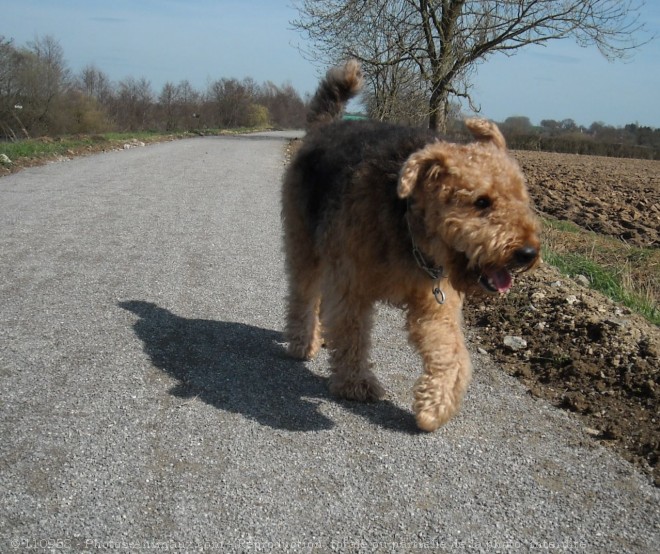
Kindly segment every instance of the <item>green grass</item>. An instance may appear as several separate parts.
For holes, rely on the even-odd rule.
[[[0,143],[0,154],[4,154],[15,162],[26,158],[30,159],[54,156],[55,155],[63,155],[70,151],[88,147],[100,143],[110,142],[109,139],[102,135],[96,135],[92,136],[72,137],[64,137],[56,139],[43,138],[37,139],[30,139],[14,142]]]
[[[554,229],[554,230],[562,232],[577,233],[584,233],[585,231],[577,225],[571,221],[563,220],[543,219],[543,223],[546,228]]]
[[[69,147],[63,143],[55,142],[43,142],[36,140],[25,140],[17,142],[0,144],[0,154],[4,154],[14,162],[21,158],[33,158],[54,155],[64,153]]]
[[[129,132],[120,133],[115,132],[101,134],[68,136],[64,136],[53,139],[45,137],[34,139],[29,139],[13,142],[0,143],[0,154],[4,154],[15,164],[20,166],[23,162],[61,156],[101,150],[107,148],[120,147],[126,142],[134,139],[144,142],[153,142],[174,137],[192,136],[186,133]]]
[[[94,137],[100,137],[109,141],[126,141],[134,138],[138,140],[147,141],[151,139],[157,139],[163,137],[170,136],[172,133],[163,133],[155,132],[142,131],[138,132],[110,132],[99,135],[94,135]]]
[[[189,137],[198,135],[188,132],[173,132],[169,133],[148,131],[141,131],[137,132],[113,132],[91,135],[63,136],[55,139],[47,138],[30,139],[13,142],[0,143],[0,154],[4,154],[15,164],[19,164],[23,161],[58,156],[82,153],[89,151],[101,150],[105,148],[121,147],[125,142],[135,139],[146,143],[172,139]],[[263,128],[238,128],[236,129],[220,129],[204,130],[204,135],[240,134],[263,130]]]
[[[589,251],[560,251],[550,246],[544,249],[544,260],[558,269],[567,276],[583,275],[589,279],[591,287],[619,303],[642,315],[655,325],[660,325],[660,309],[656,292],[652,286],[653,280],[657,283],[658,269],[650,266],[648,275],[643,273],[643,266],[657,253],[648,249],[631,248],[616,240],[619,245],[619,255],[612,258],[612,263],[608,265],[602,264],[598,258],[602,256],[602,252],[595,243]],[[650,279],[648,287],[643,284],[646,279]],[[637,276],[642,272],[642,280]],[[574,230],[564,232],[574,233]],[[553,242],[557,242],[556,236]],[[607,245],[613,248],[612,244]]]

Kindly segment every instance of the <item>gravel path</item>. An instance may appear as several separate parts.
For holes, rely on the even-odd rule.
[[[409,405],[419,362],[406,343],[401,313],[380,308],[372,357],[390,398],[370,406],[335,400],[326,391],[327,358],[306,364],[285,359],[281,346],[284,286],[279,217],[279,184],[287,133],[234,137],[199,138],[110,153],[27,170],[0,180],[0,371],[3,383],[0,408],[0,551],[249,552],[652,552],[660,542],[660,493],[628,463],[590,441],[575,419],[530,396],[486,357],[474,351],[475,378],[459,416],[433,435],[416,433]]]

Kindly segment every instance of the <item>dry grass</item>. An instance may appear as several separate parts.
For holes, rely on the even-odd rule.
[[[545,219],[543,232],[544,258],[548,263],[557,267],[564,273],[570,276],[581,274],[588,278],[593,288],[643,315],[654,324],[660,325],[660,249],[636,248],[617,239],[584,231],[577,226],[569,222]]]

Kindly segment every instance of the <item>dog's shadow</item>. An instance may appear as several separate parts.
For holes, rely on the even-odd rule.
[[[322,400],[332,400],[375,424],[397,432],[416,433],[413,415],[388,401],[368,404],[338,400],[327,393],[327,379],[316,375],[309,370],[304,363],[287,357],[281,342],[283,336],[278,332],[239,323],[183,318],[152,303],[141,301],[119,302],[120,307],[140,316],[134,325],[134,330],[154,365],[179,381],[169,392],[178,397],[195,397],[217,408],[242,415],[272,428],[296,431],[315,431],[331,429],[336,424],[318,409]]]

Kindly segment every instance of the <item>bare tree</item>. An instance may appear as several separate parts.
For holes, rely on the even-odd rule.
[[[114,84],[107,75],[93,64],[88,65],[73,77],[65,64],[63,50],[53,37],[37,38],[23,47],[16,47],[12,40],[0,35],[0,140],[16,140],[44,134],[58,135],[69,133],[100,133],[111,129],[122,131],[157,130],[199,130],[209,127],[262,127],[270,125],[292,128],[301,128],[305,119],[305,103],[290,83],[279,87],[270,82],[260,85],[251,78],[240,80],[223,78],[209,84],[207,91],[200,93],[186,80],[166,83],[156,95],[147,79],[130,77]]]
[[[246,78],[240,81],[234,78],[223,78],[210,83],[207,93],[207,98],[213,106],[213,116],[212,120],[218,127],[225,128],[248,126],[250,118],[250,108],[255,98],[256,84],[251,78]]]
[[[0,37],[0,134],[13,140],[18,139],[17,130],[23,137],[37,136],[45,133],[55,135],[66,133],[99,132],[109,127],[103,108],[94,96],[88,91],[90,83],[95,83],[94,79],[85,79],[84,76],[100,75],[99,70],[84,72],[80,79],[71,79],[69,70],[66,66],[62,48],[54,38],[48,36],[35,39],[24,48],[15,48],[11,42]]]
[[[177,88],[173,83],[167,81],[164,85],[159,96],[158,102],[161,109],[161,117],[164,116],[166,121],[165,126],[166,131],[175,131],[178,127],[178,116],[180,100]]]
[[[30,136],[17,112],[22,109],[22,85],[17,77],[24,57],[13,45],[12,41],[0,35],[0,136],[4,136],[14,140],[18,140],[17,129],[26,137]]]
[[[395,121],[412,125],[422,125],[427,119],[428,98],[425,87],[418,77],[414,69],[405,64],[375,67],[370,79],[370,88],[364,95],[364,101],[369,117],[381,121]]]
[[[272,124],[279,127],[286,128],[300,128],[304,127],[306,114],[305,104],[295,89],[290,83],[286,83],[279,87],[273,83],[269,81],[260,86],[257,92],[255,101],[259,104],[267,108],[270,118]]]
[[[150,82],[144,78],[136,79],[131,76],[119,82],[118,87],[118,91],[115,100],[114,118],[116,123],[120,129],[128,131],[144,130],[149,128],[152,123],[151,116],[154,97]]]
[[[409,75],[411,70],[425,87],[428,98],[429,127],[444,130],[451,98],[464,98],[474,107],[470,93],[471,76],[477,64],[497,53],[512,55],[519,49],[534,44],[542,45],[557,39],[572,38],[582,46],[595,45],[604,56],[611,60],[627,57],[645,41],[639,38],[645,29],[639,19],[644,0],[298,0],[294,4],[301,16],[291,24],[309,40],[315,49],[306,55],[326,65],[350,57],[360,59],[373,88],[387,95],[383,86],[402,72]]]
[[[499,124],[500,129],[505,136],[527,135],[533,133],[533,126],[529,118],[525,116],[511,116]]]
[[[55,134],[59,133],[62,128],[62,114],[60,109],[62,101],[70,88],[70,82],[69,71],[66,66],[62,49],[58,42],[51,36],[45,36],[28,43],[28,47],[17,50],[11,69],[11,74],[17,102],[22,106],[21,113],[21,119],[31,134],[40,134],[45,132]]]
[[[158,100],[157,120],[159,123],[159,127],[163,127],[163,122],[166,131],[186,130],[197,126],[196,114],[198,113],[200,105],[200,94],[194,90],[189,81],[184,80],[175,85],[170,82],[165,83],[159,95]]]
[[[79,90],[89,97],[96,99],[100,104],[105,105],[109,104],[113,96],[113,86],[109,76],[92,64],[83,68],[77,78],[76,83]]]

